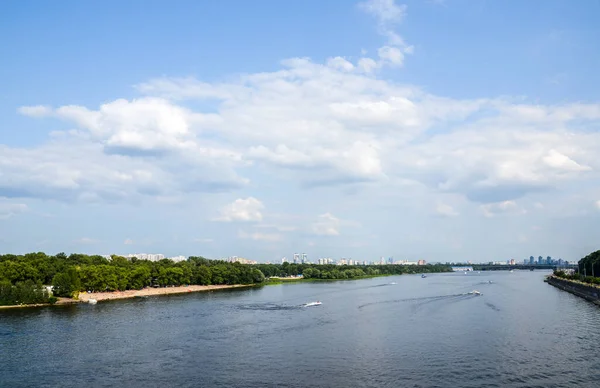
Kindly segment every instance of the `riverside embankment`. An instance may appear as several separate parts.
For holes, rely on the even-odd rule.
[[[564,279],[551,275],[546,278],[546,282],[551,285],[560,289],[568,292],[585,299],[598,305],[600,305],[600,288],[596,286],[580,282],[574,280],[570,280]]]

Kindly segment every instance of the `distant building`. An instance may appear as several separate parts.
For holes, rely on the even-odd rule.
[[[543,263],[543,257],[541,256],[538,257],[538,261],[537,263],[538,265],[542,265]]]
[[[129,254],[122,257],[124,257],[130,259],[135,258],[139,260],[146,260],[154,262],[159,261],[164,259],[166,257],[162,254],[153,254],[141,253],[137,253],[135,254]]]
[[[420,265],[426,265],[426,261],[422,259],[420,259],[417,264]]]
[[[515,265],[515,259],[511,259],[510,261],[510,265]]]
[[[225,259],[229,262],[235,262],[243,264],[257,264],[257,261],[247,259],[240,257],[234,256],[232,256],[227,259]]]
[[[535,264],[535,261],[534,256],[530,256],[529,260],[529,264],[531,265]]]
[[[473,271],[473,268],[470,266],[454,266],[452,267],[451,267],[453,271],[457,272],[461,272],[463,271],[465,272],[469,271]]]
[[[173,261],[176,262],[186,261],[187,259],[187,257],[180,255],[178,256],[176,256],[168,258],[168,259]]]

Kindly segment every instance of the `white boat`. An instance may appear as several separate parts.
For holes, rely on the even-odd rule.
[[[91,297],[88,301],[89,304],[93,304],[93,305],[97,304],[97,300],[95,299],[91,299]]]
[[[313,302],[307,303],[303,306],[306,307],[318,306],[322,304],[320,301],[315,301],[317,302]]]
[[[480,296],[481,295],[482,295],[479,291],[475,290],[472,291],[468,293],[474,295]]]

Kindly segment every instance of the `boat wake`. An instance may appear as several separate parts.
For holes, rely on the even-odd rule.
[[[458,300],[475,296],[481,295],[481,293],[477,294],[472,291],[471,292],[455,294],[426,297],[411,298],[388,300],[384,301],[372,302],[368,303],[358,306],[359,309],[374,305],[383,304],[401,303],[412,302],[417,302],[428,303],[438,301],[445,301],[449,302],[453,300]]]
[[[239,309],[244,310],[267,311],[276,311],[291,310],[295,310],[300,309],[304,305],[299,306],[278,304],[270,303],[266,303],[262,304],[251,304],[238,306]]]

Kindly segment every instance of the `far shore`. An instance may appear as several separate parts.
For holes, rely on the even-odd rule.
[[[128,298],[155,296],[161,295],[180,294],[195,292],[209,291],[226,289],[252,287],[255,285],[244,285],[238,284],[236,285],[195,285],[157,288],[146,288],[139,290],[132,290],[108,292],[94,292],[90,293],[84,292],[79,293],[78,299],[66,298],[60,298],[55,305],[63,305],[81,303],[88,303],[91,298],[98,302],[111,300],[130,299]],[[27,304],[23,305],[16,305],[0,306],[0,309],[52,306],[51,304]]]

